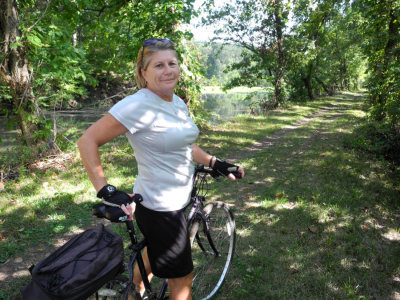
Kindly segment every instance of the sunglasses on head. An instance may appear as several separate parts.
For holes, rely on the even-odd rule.
[[[154,38],[146,40],[143,42],[143,46],[147,46],[155,44],[158,42],[168,43],[172,43],[173,42],[168,39],[162,38]]]

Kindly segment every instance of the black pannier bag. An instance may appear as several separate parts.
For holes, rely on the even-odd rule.
[[[22,300],[42,300],[65,299],[71,300],[86,299],[108,281],[119,273],[123,271],[123,245],[121,237],[102,225],[96,228],[87,230],[75,236],[65,244],[35,266],[31,267],[32,280],[30,284],[25,287],[22,292]]]

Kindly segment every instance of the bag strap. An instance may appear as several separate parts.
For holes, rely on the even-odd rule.
[[[76,255],[75,258],[67,260],[62,264],[54,266],[50,265],[46,266],[45,270],[39,270],[42,272],[51,271],[52,273],[48,280],[43,284],[44,288],[50,291],[53,290],[62,285],[69,280],[74,276],[79,262],[86,261],[91,262],[97,259],[101,252],[112,244],[115,238],[112,233],[108,232],[103,225],[102,232],[99,233],[96,240],[96,243],[90,243],[97,246],[93,249],[89,251],[86,248]],[[70,276],[66,278],[56,273],[54,273],[71,263],[73,263],[72,271]],[[81,257],[91,253],[96,253],[95,257],[89,259],[85,259]],[[103,239],[107,243],[100,247],[99,240]],[[89,236],[85,241],[90,238]]]
[[[95,229],[91,229],[84,232],[78,235],[74,242],[71,244],[68,243],[61,247],[63,248],[61,252],[56,251],[46,259],[43,263],[38,265],[38,267],[36,271],[41,273],[48,272],[53,272],[58,270],[75,260],[76,257],[81,257],[83,253],[88,253],[88,250],[98,243],[98,242],[102,237],[104,230],[104,225],[102,224]],[[85,244],[85,249],[81,250],[81,251],[74,254],[70,252],[75,250],[78,246],[84,244]]]

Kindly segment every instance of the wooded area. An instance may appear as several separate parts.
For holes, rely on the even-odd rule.
[[[238,59],[228,61],[224,72],[229,75],[223,85],[227,89],[237,86],[274,87],[274,94],[258,103],[263,110],[273,109],[289,101],[309,101],[322,94],[332,95],[339,91],[366,88],[369,94],[370,120],[369,128],[379,144],[383,140],[386,153],[398,153],[400,136],[400,3],[395,0],[378,1],[368,0],[302,0],[294,1],[274,0],[230,1],[222,5],[206,0],[202,6],[205,16],[202,24],[216,26],[216,37],[208,53],[195,45],[192,34],[184,28],[197,13],[193,8],[194,0],[133,1],[125,0],[29,0],[23,1],[5,0],[0,3],[0,39],[1,43],[0,62],[0,113],[8,118],[10,127],[19,127],[21,141],[36,155],[57,147],[55,127],[44,117],[43,110],[55,110],[66,107],[79,107],[92,100],[93,95],[111,96],[116,92],[131,91],[136,87],[133,82],[134,62],[143,40],[152,37],[167,37],[177,43],[183,74],[177,93],[187,102],[193,115],[201,114],[200,88],[204,81],[204,75],[216,66],[217,44],[240,48]]]
[[[77,152],[76,140],[88,126],[100,117],[112,103],[135,91],[134,62],[143,40],[153,37],[167,37],[177,44],[183,74],[177,93],[185,100],[196,123],[200,125],[199,146],[206,151],[243,167],[247,176],[235,185],[228,181],[210,182],[207,199],[226,202],[234,213],[237,232],[237,246],[229,275],[216,299],[400,299],[400,14],[400,2],[396,0],[203,0],[201,29],[208,32],[215,27],[216,37],[209,43],[199,43],[187,29],[187,24],[201,12],[194,10],[195,0],[0,0],[0,299],[20,299],[22,289],[31,279],[28,267],[42,260],[77,232],[97,225],[100,221],[91,214],[91,209],[98,199]],[[109,182],[129,193],[139,171],[131,147],[124,135],[100,148],[104,171]],[[221,90],[257,91],[257,96],[247,100],[259,113],[238,115],[233,119],[215,124],[208,124],[201,93],[203,85],[230,99],[239,95],[222,94]],[[124,234],[125,229],[109,224],[117,232]],[[18,136],[15,144],[9,143],[9,136]],[[66,116],[56,115],[60,110],[67,111]]]

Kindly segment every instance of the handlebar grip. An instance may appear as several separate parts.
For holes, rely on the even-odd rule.
[[[121,208],[109,206],[102,203],[101,203],[94,205],[92,209],[93,214],[99,218],[105,218],[111,221],[112,222],[122,222],[127,221],[128,217]]]
[[[237,179],[241,179],[242,178],[242,174],[239,172],[237,171],[233,171],[235,172],[231,172],[236,178]]]

